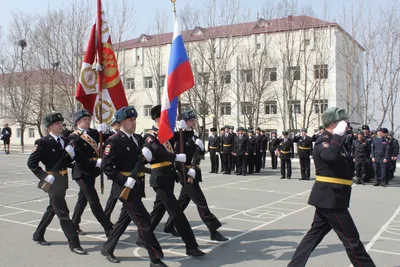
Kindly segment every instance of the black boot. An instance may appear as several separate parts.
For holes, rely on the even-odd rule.
[[[217,231],[212,231],[211,234],[210,239],[214,241],[218,241],[223,242],[228,241],[228,238],[224,237],[222,234]]]

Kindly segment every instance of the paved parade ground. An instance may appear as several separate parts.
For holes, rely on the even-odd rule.
[[[196,208],[191,204],[185,212],[190,222],[201,249],[208,253],[204,257],[194,259],[186,256],[182,239],[163,233],[164,218],[156,233],[165,254],[165,263],[169,266],[261,266],[276,267],[287,266],[297,245],[310,226],[314,212],[314,208],[306,204],[313,182],[299,181],[299,165],[297,161],[293,163],[293,172],[292,180],[280,180],[279,170],[266,169],[256,175],[243,176],[215,174],[209,174],[209,158],[202,165],[204,182],[201,184],[212,212],[220,219],[223,225],[220,231],[230,240],[224,243],[217,243],[210,241],[208,231],[201,221]],[[87,236],[80,236],[82,247],[88,250],[89,255],[79,256],[71,253],[56,216],[45,234],[45,239],[53,244],[49,248],[35,244],[32,240],[32,235],[48,203],[48,198],[43,191],[36,188],[38,179],[30,172],[26,165],[28,155],[13,154],[9,155],[0,154],[0,252],[1,266],[8,267],[38,266],[42,267],[67,266],[113,266],[100,253],[101,244],[106,240],[101,226],[87,207],[82,217],[81,229],[86,232]],[[388,188],[358,185],[353,187],[350,209],[363,241],[376,265],[384,267],[400,266],[400,201],[399,197],[400,183],[396,178]],[[312,254],[307,266],[314,267],[332,266],[349,267],[350,263],[343,247],[335,233],[331,231]],[[121,261],[120,266],[149,266],[146,251],[134,245],[137,237],[136,227],[133,223],[128,230],[133,236],[133,240],[126,232],[115,250],[115,254]],[[77,199],[77,184],[70,180],[70,187],[67,193],[67,200],[71,215]],[[147,184],[145,206],[151,211],[155,193]],[[105,180],[105,194],[100,196],[103,208],[108,197],[111,183]],[[116,222],[122,204],[118,203],[111,220]],[[180,184],[174,191],[179,192]]]

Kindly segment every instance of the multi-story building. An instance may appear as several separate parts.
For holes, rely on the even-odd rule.
[[[218,127],[225,125],[242,126],[260,126],[268,131],[289,129],[295,132],[304,127],[308,128],[310,135],[321,124],[320,116],[325,109],[334,106],[347,109],[353,123],[361,122],[362,114],[362,95],[363,77],[362,62],[364,49],[336,23],[321,20],[306,16],[290,16],[285,18],[266,20],[261,18],[254,22],[205,28],[199,26],[182,32],[195,78],[196,86],[182,96],[182,108],[193,108],[199,115],[200,130],[207,135],[207,130],[214,125]],[[151,107],[160,102],[167,70],[171,41],[174,33],[167,33],[156,35],[142,35],[138,38],[121,43],[116,49],[118,54],[120,70],[123,76],[126,93],[130,103],[136,106],[139,113],[137,128],[139,132],[150,128],[152,124],[150,113]]]

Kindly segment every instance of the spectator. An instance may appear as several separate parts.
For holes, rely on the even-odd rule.
[[[3,140],[4,148],[4,150],[6,154],[10,154],[9,149],[10,144],[10,140],[12,133],[11,128],[9,128],[8,124],[5,124],[4,127],[1,132],[1,140]]]

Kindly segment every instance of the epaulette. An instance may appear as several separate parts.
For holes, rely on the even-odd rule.
[[[71,134],[79,135],[79,137],[82,133],[82,131],[81,131],[77,129],[78,130],[73,131]]]

